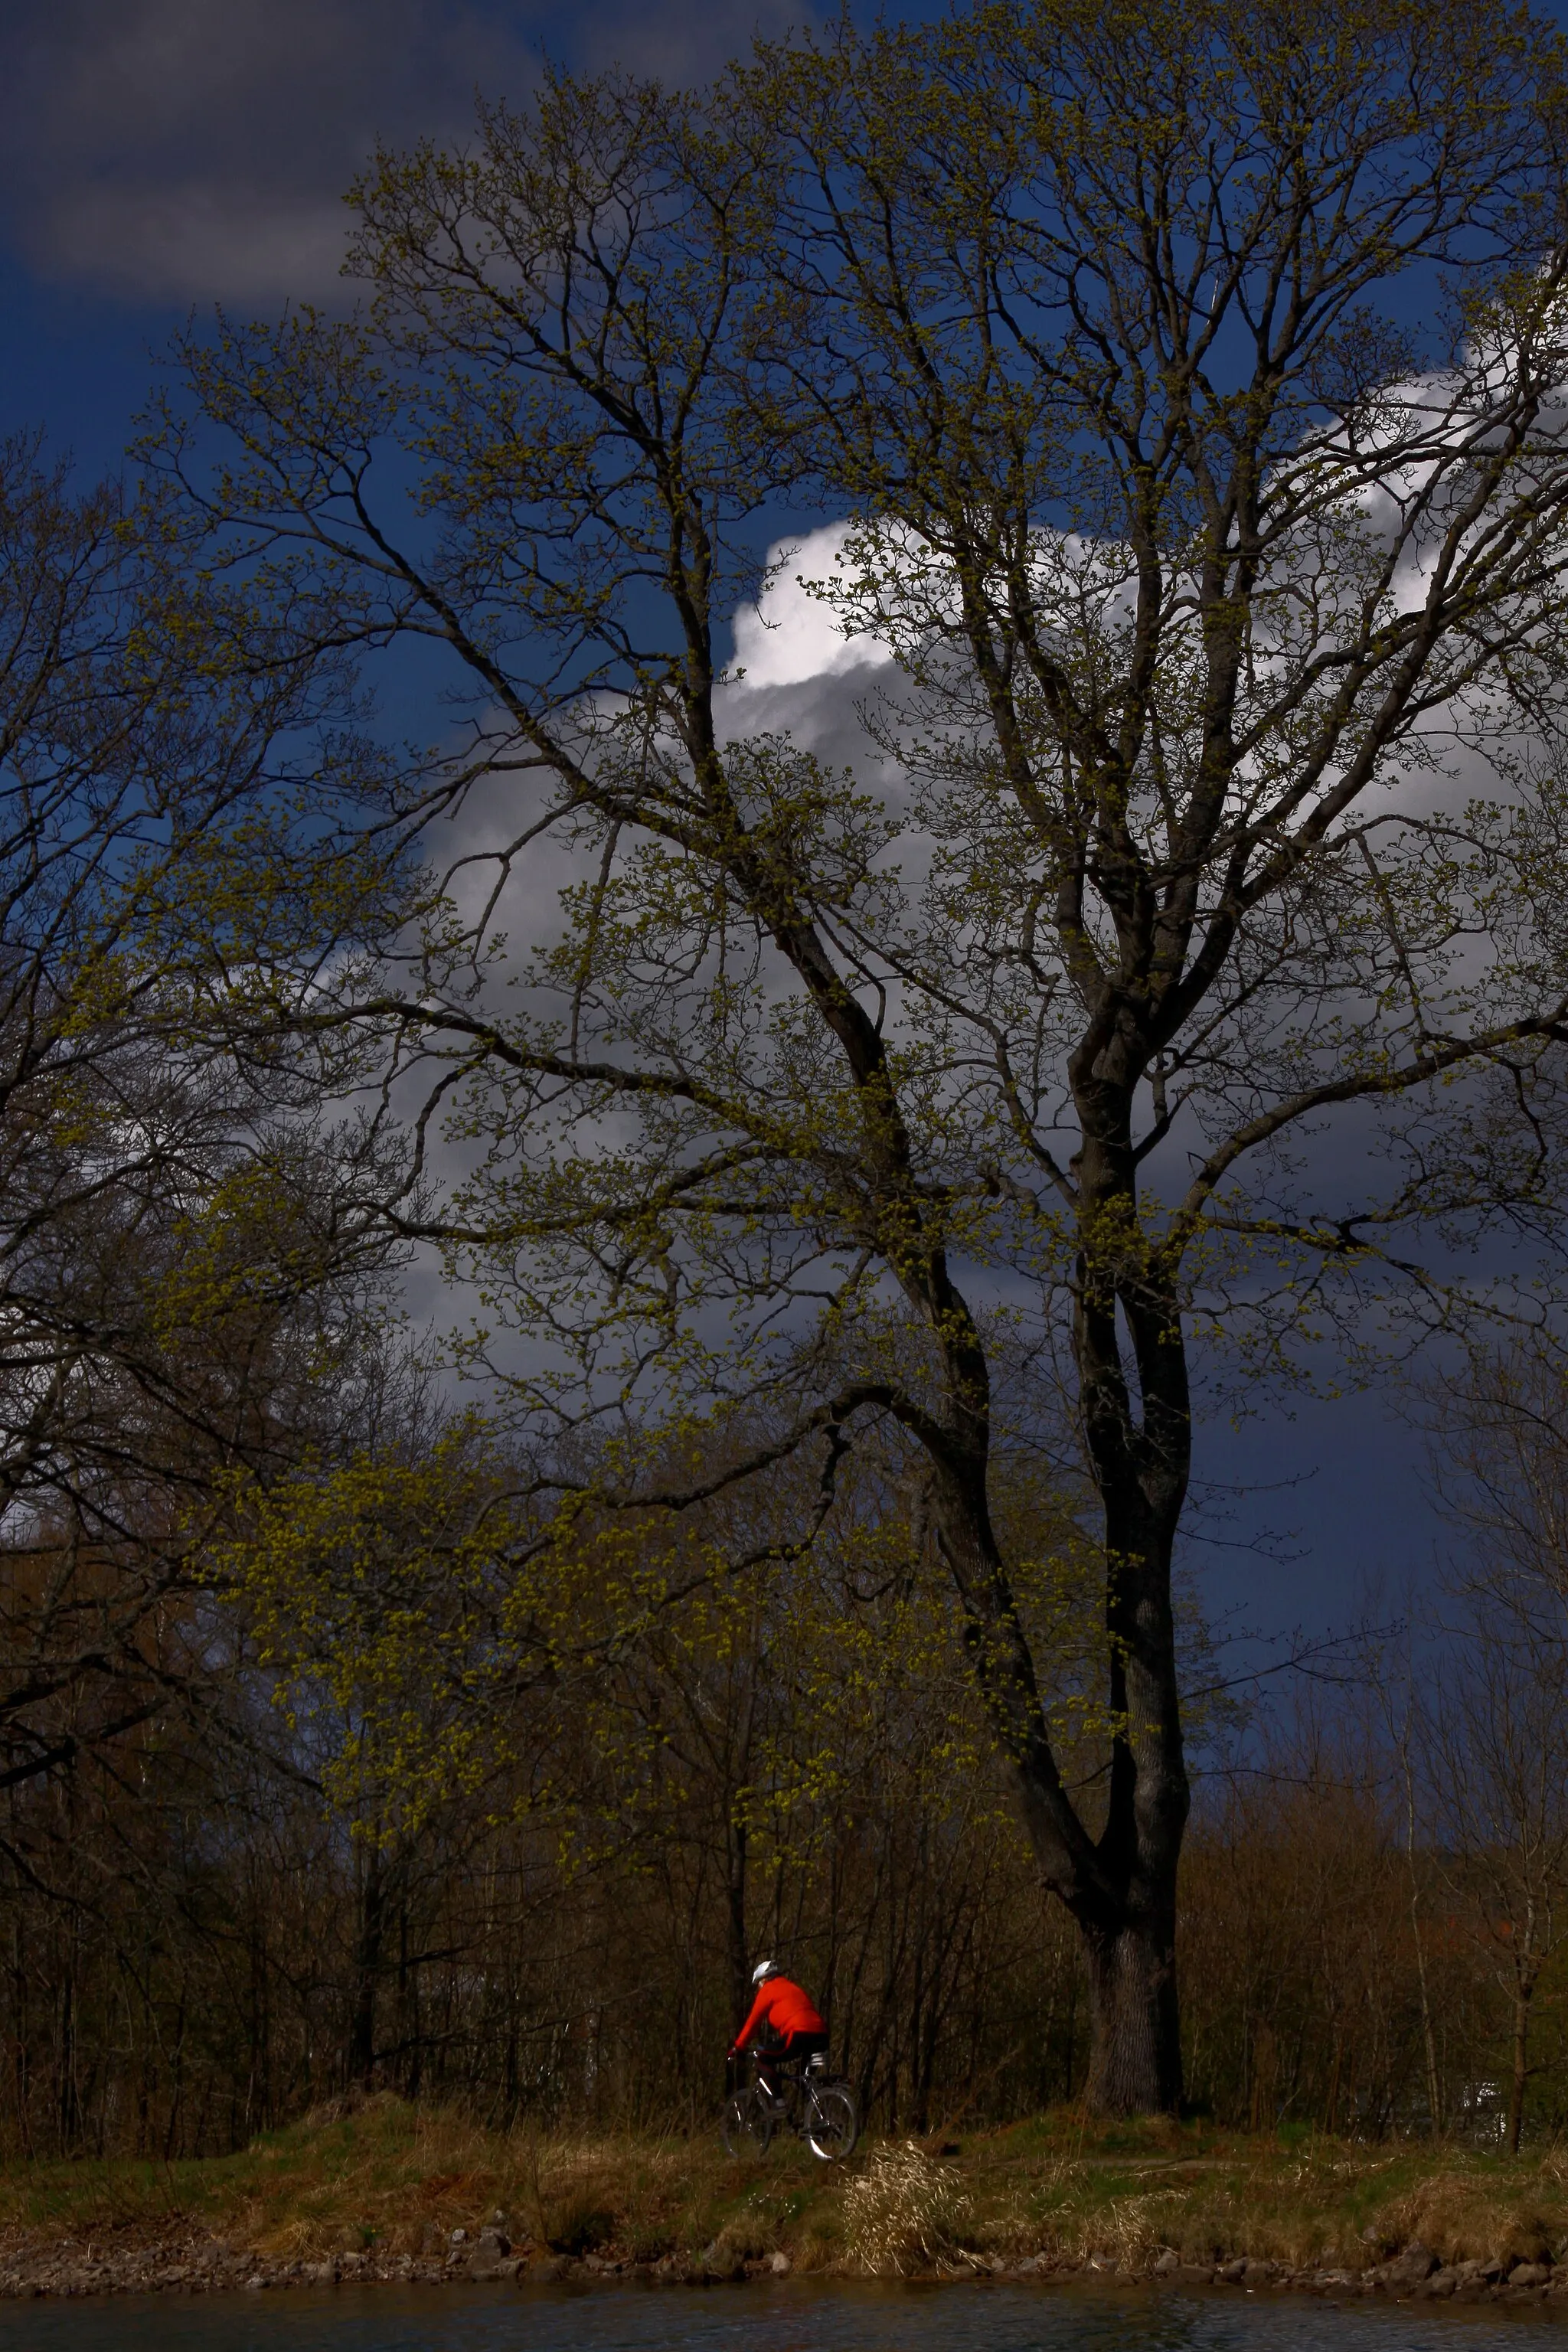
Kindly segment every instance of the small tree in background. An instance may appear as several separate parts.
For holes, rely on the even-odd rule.
[[[1518,2152],[1534,2065],[1531,2043],[1537,1998],[1568,1937],[1568,1418],[1561,1370],[1549,1345],[1542,1340],[1474,1357],[1466,1374],[1437,1390],[1435,1463],[1442,1503],[1465,1544],[1450,1573],[1449,1598],[1456,1606],[1446,1654],[1433,1659],[1423,1707],[1430,1834],[1446,1864],[1461,1916],[1468,1916],[1508,1996],[1510,2029],[1506,2144]]]

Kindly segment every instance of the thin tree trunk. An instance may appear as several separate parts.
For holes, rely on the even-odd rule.
[[[726,1874],[727,1935],[734,2021],[737,2028],[748,2012],[752,2000],[751,1960],[747,1934],[747,1892],[748,1833],[746,1822],[735,1817],[732,1806],[727,1827]]]
[[[1333,2137],[1336,2129],[1343,2048],[1342,2035],[1336,2031],[1331,2073],[1323,2126],[1326,2136]]]
[[[1406,1790],[1406,1851],[1411,1925],[1416,1965],[1432,2135],[1440,2135],[1443,2124],[1441,2089],[1418,1902],[1418,1883],[1415,1864],[1415,1814],[1414,1783],[1406,1738],[1402,1746],[1402,1760]]]
[[[1521,1978],[1516,1978],[1513,2008],[1512,2060],[1507,2133],[1509,2153],[1517,2156],[1521,2148],[1523,2103],[1528,2073],[1528,2039],[1533,1984]]]
[[[372,1843],[367,1855],[361,1892],[360,1917],[355,1956],[355,1991],[348,2054],[347,2079],[369,2086],[373,2076],[376,2047],[376,2024],[384,1927],[384,1891],[381,1851]]]

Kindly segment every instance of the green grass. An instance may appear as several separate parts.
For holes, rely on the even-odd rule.
[[[204,2234],[282,2260],[353,2252],[416,2255],[444,2250],[458,2225],[473,2232],[500,2209],[517,2245],[648,2259],[711,2252],[733,2261],[784,2252],[796,2268],[914,2271],[992,2255],[1114,2258],[1138,2267],[1167,2245],[1192,2261],[1250,2254],[1288,2263],[1363,2265],[1418,2238],[1446,2260],[1568,2253],[1568,2159],[1539,2150],[1522,2159],[1418,2142],[1368,2146],[1307,2136],[1247,2136],[1159,2121],[1094,2129],[1066,2113],[965,2137],[953,2153],[913,2143],[867,2142],[847,2168],[828,2171],[795,2141],[776,2145],[761,2165],[731,2163],[713,2135],[695,2138],[485,2131],[457,2115],[381,2096],[347,2114],[321,2113],[230,2158],[165,2165],[138,2160],[16,2163],[0,2172],[0,2232],[13,2242]]]

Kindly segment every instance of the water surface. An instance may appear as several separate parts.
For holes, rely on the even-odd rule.
[[[0,2352],[1568,2352],[1568,2329],[1536,2308],[1340,2305],[1254,2296],[972,2285],[929,2288],[795,2283],[718,2289],[339,2289],[335,2291],[48,2300],[0,2304]]]

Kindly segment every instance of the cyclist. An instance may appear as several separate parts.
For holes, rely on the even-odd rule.
[[[732,2055],[737,2056],[749,2046],[756,2051],[759,2060],[759,2082],[771,2099],[776,2095],[768,2062],[786,2059],[806,2060],[827,2048],[826,2025],[802,1988],[785,1976],[775,1960],[764,1959],[753,1970],[752,1981],[757,1990],[753,2004],[732,2045]]]

